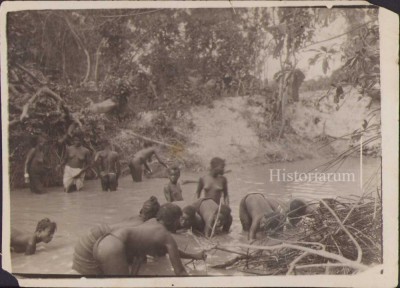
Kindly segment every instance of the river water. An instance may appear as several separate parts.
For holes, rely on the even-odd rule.
[[[168,179],[146,179],[140,183],[133,183],[131,177],[120,178],[118,192],[102,192],[99,180],[86,181],[84,191],[66,194],[61,187],[49,188],[49,193],[40,195],[33,194],[27,189],[23,189],[11,191],[11,226],[24,231],[33,231],[38,221],[46,216],[57,223],[57,231],[52,241],[48,244],[38,243],[36,254],[29,256],[23,254],[11,253],[12,273],[55,274],[77,274],[71,269],[74,246],[80,236],[84,235],[93,226],[100,223],[113,223],[137,214],[144,201],[152,195],[156,196],[160,203],[164,203],[163,188]],[[347,160],[337,172],[354,173],[355,177],[354,182],[278,182],[276,177],[271,181],[270,177],[271,169],[279,169],[286,173],[298,171],[300,173],[307,172],[321,164],[325,160],[306,160],[289,163],[278,163],[258,165],[227,165],[225,170],[233,170],[226,174],[233,217],[233,222],[230,233],[226,235],[217,235],[213,241],[221,243],[246,242],[246,236],[242,231],[239,219],[239,203],[242,197],[248,193],[259,192],[271,197],[276,197],[282,200],[298,197],[307,199],[329,197],[349,197],[361,194],[360,186],[359,161],[356,157]],[[210,265],[222,263],[235,256],[226,252],[213,250],[208,254],[207,263],[200,261],[186,265],[187,271],[192,275],[239,275],[237,271],[214,269],[209,268]],[[155,259],[149,258],[147,264],[142,266],[139,271],[139,275],[173,275],[173,271],[167,256]],[[174,236],[180,248],[189,252],[199,251],[200,247],[205,247],[209,242],[205,239],[194,238],[189,232]],[[379,169],[379,158],[366,158],[363,163],[363,176],[364,182]],[[193,199],[196,188],[196,184],[187,184],[182,186],[184,199],[189,202]],[[181,180],[196,179],[203,174],[182,172]],[[190,260],[183,260],[184,265]]]

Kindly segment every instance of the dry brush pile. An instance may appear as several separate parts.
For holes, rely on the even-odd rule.
[[[263,275],[334,274],[344,275],[353,274],[367,270],[370,267],[382,263],[382,206],[379,188],[373,195],[365,193],[360,197],[328,199],[322,199],[308,204],[312,209],[311,213],[304,216],[295,229],[284,229],[283,232],[275,233],[263,240],[258,240],[250,244],[237,244],[225,245],[208,240],[209,249],[215,249],[233,253],[238,255],[226,262],[211,267],[218,269],[233,269],[252,274]]]

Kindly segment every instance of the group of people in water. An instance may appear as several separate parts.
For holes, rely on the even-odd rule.
[[[138,214],[117,223],[97,225],[79,240],[75,247],[73,258],[73,269],[83,275],[91,276],[106,275],[136,275],[141,265],[146,262],[147,256],[161,256],[167,254],[176,275],[188,275],[180,258],[199,260],[207,257],[206,252],[191,253],[180,250],[172,234],[189,229],[196,233],[205,237],[211,237],[218,233],[229,233],[233,219],[229,202],[228,183],[225,173],[225,160],[215,156],[210,162],[209,173],[196,181],[186,181],[198,184],[195,194],[197,199],[193,202],[184,201],[180,180],[180,170],[178,166],[169,167],[158,157],[156,147],[147,145],[138,152],[128,164],[134,182],[142,181],[143,174],[152,172],[147,162],[154,156],[167,169],[169,181],[164,188],[166,204],[160,205],[156,197],[152,196],[145,202]],[[308,213],[306,204],[303,200],[295,199],[286,203],[267,197],[260,193],[253,193],[244,196],[240,202],[239,215],[243,230],[247,232],[249,241],[255,240],[257,232],[270,232],[282,231],[285,225],[295,226],[303,216]],[[63,183],[66,192],[82,189],[85,170],[90,166],[89,151],[81,145],[80,139],[74,138],[73,145],[67,148],[66,155],[62,164],[65,164]],[[102,150],[96,153],[94,160],[103,191],[116,190],[121,172],[119,154],[111,149],[110,143],[106,141]],[[56,224],[47,218],[40,221],[33,235],[24,235],[13,228],[11,236],[11,246],[14,251],[33,255],[37,243],[50,241],[56,229]],[[36,146],[37,151],[29,152],[25,166],[25,170],[30,180],[32,190],[41,188],[33,171],[43,157],[40,151],[41,139]]]

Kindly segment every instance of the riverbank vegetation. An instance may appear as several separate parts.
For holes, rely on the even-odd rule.
[[[127,160],[138,150],[143,139],[151,140],[168,148],[164,156],[179,161],[184,167],[194,167],[203,163],[188,147],[197,145],[195,132],[197,123],[189,115],[193,107],[213,107],[215,101],[235,97],[248,96],[248,105],[259,106],[263,110],[256,129],[257,141],[271,143],[269,147],[279,147],[286,141],[300,142],[304,135],[293,129],[290,108],[293,103],[301,103],[300,91],[303,84],[306,89],[326,88],[327,84],[319,85],[303,83],[306,74],[298,66],[299,56],[305,51],[312,52],[309,65],[320,65],[325,73],[329,74],[333,55],[341,54],[344,65],[327,78],[328,85],[347,85],[359,90],[360,98],[371,97],[379,104],[379,38],[376,9],[359,9],[281,8],[216,9],[168,9],[58,10],[22,11],[7,13],[9,118],[9,157],[11,186],[20,186],[23,182],[23,164],[32,136],[44,133],[47,137],[48,185],[60,185],[61,176],[55,168],[60,162],[70,137],[77,131],[82,131],[85,136],[85,145],[93,152],[98,151],[102,139],[110,139],[126,164]],[[314,41],[315,33],[339,17],[345,19],[348,29],[337,36],[347,39],[341,47],[324,46],[325,41]],[[266,82],[263,63],[269,57],[279,60],[279,70],[272,81]],[[282,148],[264,152],[267,162],[294,159]],[[364,129],[360,129],[351,135],[355,140],[369,127],[367,123]],[[94,171],[88,173],[88,177],[95,177]],[[240,143],[233,143],[237,148],[240,153]],[[333,139],[326,137],[325,142]]]

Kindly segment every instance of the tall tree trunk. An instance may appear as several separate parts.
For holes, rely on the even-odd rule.
[[[66,67],[66,57],[65,53],[66,53],[65,47],[65,43],[66,35],[67,35],[66,31],[65,31],[63,36],[61,46],[62,64],[62,78],[67,80],[69,83],[69,79]]]
[[[290,54],[289,53],[289,45],[288,47],[289,34],[286,34],[284,42],[284,44],[286,48],[286,58],[283,64],[283,67],[281,64],[281,68],[283,73],[281,78],[280,87],[279,94],[280,92],[281,106],[281,126],[278,138],[279,140],[283,135],[283,134],[286,122],[286,115],[285,111],[287,98],[286,92],[287,80],[288,75],[286,70],[286,66],[288,62]]]
[[[96,51],[95,60],[94,75],[94,79],[96,87],[97,87],[98,83],[98,71],[99,61],[101,53],[100,51],[103,45],[105,44],[106,40],[107,39],[103,38],[102,39],[100,42]]]
[[[84,44],[82,40],[77,33],[73,26],[70,22],[66,16],[64,16],[64,18],[72,34],[78,45],[83,51],[85,55],[86,59],[86,70],[84,78],[82,81],[82,83],[86,83],[88,81],[90,74],[91,66],[91,62],[90,55]]]

